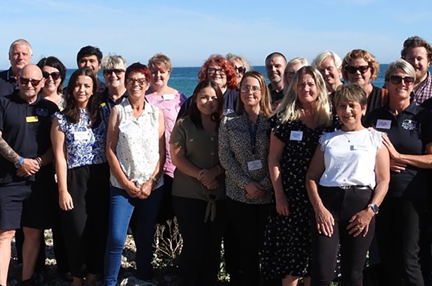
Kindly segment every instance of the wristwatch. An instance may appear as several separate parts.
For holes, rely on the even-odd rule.
[[[20,157],[18,161],[14,163],[15,168],[20,169],[18,168],[22,168],[21,167],[24,162],[24,158],[20,156]]]
[[[379,207],[375,204],[369,204],[368,207],[369,209],[370,207],[376,216],[379,212]]]

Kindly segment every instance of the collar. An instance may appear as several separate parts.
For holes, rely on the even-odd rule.
[[[6,77],[6,81],[14,83],[18,83],[16,81],[16,79],[13,75],[12,77],[12,67],[11,67],[7,70]]]
[[[410,103],[411,104],[400,113],[409,113],[413,115],[417,114],[419,110],[419,105],[414,101],[412,96],[411,95]],[[389,106],[389,104],[387,104],[386,107],[389,113],[393,116],[393,112],[391,110]]]
[[[39,103],[42,99],[42,97],[41,93],[38,94],[36,99],[37,100],[30,104],[26,101],[27,100],[22,99],[19,93],[19,90],[16,90],[10,97],[9,96],[10,100],[20,104],[24,104],[35,105]]]
[[[427,77],[427,78],[420,83],[414,91],[414,93],[418,93],[416,92],[419,91],[423,89],[424,87],[432,85],[432,80],[430,72],[428,72]]]

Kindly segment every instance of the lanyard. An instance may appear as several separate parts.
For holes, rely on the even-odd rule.
[[[255,155],[256,151],[256,141],[257,133],[259,122],[260,117],[258,116],[256,123],[252,123],[254,122],[248,120],[249,133],[251,142],[251,150],[253,155]]]

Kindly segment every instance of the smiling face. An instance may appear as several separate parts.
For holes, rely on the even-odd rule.
[[[240,84],[241,81],[245,72],[245,68],[243,64],[240,60],[235,59],[231,62],[233,66],[234,66],[237,83]]]
[[[318,69],[322,75],[326,83],[327,87],[331,88],[331,91],[334,91],[337,86],[341,84],[341,69],[337,68],[335,63],[333,57],[329,56],[323,60],[318,68]]]
[[[256,78],[249,76],[243,80],[242,85],[240,89],[240,97],[245,107],[247,106],[251,107],[255,107],[260,105],[260,102],[262,98],[262,89],[259,82]]]
[[[357,58],[352,60],[351,59],[350,66],[351,66],[358,69],[353,73],[347,72],[349,82],[354,83],[356,83],[361,86],[364,87],[370,84],[371,80],[371,74],[372,76],[371,69],[368,63],[362,58]],[[363,73],[359,68],[361,69],[361,67],[365,67],[367,66],[368,67]]]
[[[93,70],[93,73],[97,78],[100,67],[100,64],[98,60],[96,55],[85,55],[80,59],[78,64],[80,68],[89,68]]]
[[[156,89],[160,89],[167,86],[169,78],[170,78],[170,71],[165,67],[161,65],[152,65],[150,69],[151,75],[150,81],[152,86],[156,87]]]
[[[267,60],[266,63],[266,72],[268,77],[271,82],[275,84],[284,82],[282,80],[286,65],[286,61],[280,56],[274,56],[274,57]]]
[[[302,105],[303,106],[308,105],[316,101],[318,96],[318,90],[316,86],[315,80],[312,75],[308,73],[305,73],[300,76],[297,86],[296,93],[297,93],[298,99]]]
[[[91,77],[83,75],[81,75],[77,77],[77,79],[73,92],[74,99],[77,105],[80,109],[86,108],[87,105],[89,100],[92,95],[93,91],[93,81]]]
[[[124,82],[125,78],[125,71],[122,69],[108,69],[103,71],[103,75],[108,88],[111,89],[119,89],[124,88],[125,84]]]
[[[344,125],[343,130],[348,131],[355,130],[357,126],[361,125],[361,119],[364,114],[366,110],[365,106],[362,107],[360,103],[356,101],[341,100],[337,103],[336,110],[338,116],[343,125]]]
[[[217,112],[218,107],[218,103],[217,96],[215,90],[211,87],[206,87],[201,90],[197,95],[195,101],[197,105],[197,107],[201,114],[201,116],[210,116],[215,113]]]
[[[29,102],[31,102],[35,100],[39,91],[43,88],[44,84],[44,80],[40,68],[33,64],[29,64],[22,69],[19,75],[18,82],[19,89],[21,98]]]
[[[56,68],[49,66],[43,66],[42,68],[42,72],[45,79],[45,84],[43,90],[45,94],[48,94],[57,93],[58,88],[61,82],[61,80],[60,71]]]
[[[227,77],[225,72],[220,66],[215,63],[211,63],[208,68],[207,71],[207,78],[211,79],[216,83],[217,83],[222,90],[225,90],[227,87]]]
[[[397,68],[392,74],[389,79],[386,83],[386,88],[388,89],[390,101],[394,101],[397,102],[407,100],[409,101],[414,86],[413,81],[412,83],[413,78],[402,70]]]
[[[407,61],[414,67],[416,75],[416,82],[419,83],[423,81],[427,76],[430,65],[430,62],[427,56],[427,53],[426,48],[422,47],[415,47],[407,50],[407,53],[405,57],[406,61]]]
[[[149,85],[148,81],[143,73],[139,72],[131,72],[126,80],[126,86],[129,96],[134,98],[137,99],[144,96],[149,87]]]

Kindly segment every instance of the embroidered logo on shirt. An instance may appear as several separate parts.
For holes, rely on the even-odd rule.
[[[405,119],[402,123],[402,127],[407,130],[416,130],[417,128],[417,122],[413,120],[409,119]]]
[[[41,117],[45,117],[48,116],[48,110],[44,108],[36,108],[36,114]]]

